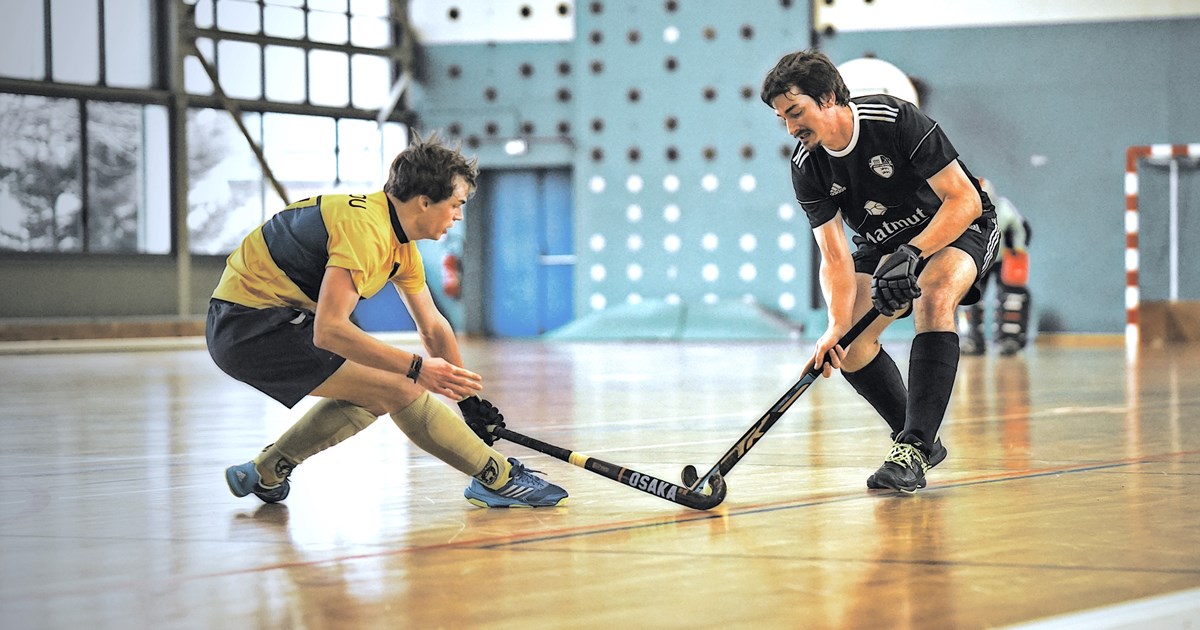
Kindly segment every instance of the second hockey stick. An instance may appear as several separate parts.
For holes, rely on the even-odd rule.
[[[716,464],[700,478],[694,465],[687,465],[682,471],[681,477],[684,484],[691,490],[700,487],[711,478],[715,477],[723,479],[733,468],[783,415],[822,373],[822,369],[810,365],[803,376],[756,422],[727,451]],[[846,349],[881,313],[873,307],[856,322],[846,334],[836,344]]]

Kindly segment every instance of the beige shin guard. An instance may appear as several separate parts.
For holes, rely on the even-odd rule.
[[[338,443],[358,433],[376,420],[377,416],[363,408],[344,401],[326,398],[318,402],[274,443],[266,448],[255,460],[261,479],[261,484],[268,487],[282,482],[294,467],[309,457]]]
[[[498,489],[508,482],[511,465],[502,454],[486,445],[444,402],[425,392],[412,403],[401,410],[391,414],[393,421],[416,445],[460,471],[477,479],[491,489]]]

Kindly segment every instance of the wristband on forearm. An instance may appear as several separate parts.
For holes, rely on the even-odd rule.
[[[423,363],[423,358],[418,354],[414,354],[413,357],[412,362],[406,376],[414,381],[414,383],[417,382]]]

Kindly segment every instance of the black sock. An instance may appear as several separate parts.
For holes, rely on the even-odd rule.
[[[956,332],[927,332],[916,335],[912,343],[909,365],[909,391],[906,423],[903,436],[912,436],[925,444],[927,449],[936,437],[944,416],[954,384],[959,360],[959,339]]]
[[[881,346],[877,356],[860,370],[853,372],[842,371],[843,376],[860,395],[864,397],[889,425],[894,435],[904,430],[908,400],[908,393],[897,365]]]

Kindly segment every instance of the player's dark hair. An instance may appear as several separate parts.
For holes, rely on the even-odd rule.
[[[786,54],[765,77],[760,96],[763,102],[770,107],[775,98],[794,89],[812,98],[822,107],[824,97],[832,95],[836,104],[845,106],[849,104],[849,91],[836,67],[824,53],[809,50]]]
[[[383,190],[403,202],[419,195],[426,195],[436,204],[447,199],[454,193],[454,177],[461,176],[468,185],[470,191],[474,191],[478,174],[477,160],[465,158],[457,149],[446,148],[435,133],[426,140],[413,131],[411,143],[393,159]]]

